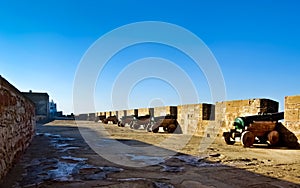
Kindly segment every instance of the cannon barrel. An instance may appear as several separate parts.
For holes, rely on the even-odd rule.
[[[248,126],[255,121],[277,121],[283,119],[284,119],[284,112],[276,112],[278,113],[274,113],[262,114],[249,116],[239,117],[234,120],[234,125],[236,129],[243,129],[247,126]]]
[[[167,114],[168,115],[163,116],[160,116],[154,117],[154,121],[156,122],[162,119],[177,119],[177,117],[176,116]]]

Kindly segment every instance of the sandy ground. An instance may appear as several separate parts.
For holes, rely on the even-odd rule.
[[[264,146],[258,146],[251,148],[243,148],[239,143],[228,147],[221,138],[211,139],[196,136],[147,132],[143,130],[133,130],[129,128],[84,121],[77,122],[71,121],[55,121],[44,125],[38,125],[35,136],[32,143],[20,160],[2,181],[0,187],[124,187],[157,187],[161,188],[176,187],[283,187],[300,187],[300,151],[283,148],[271,148]]]

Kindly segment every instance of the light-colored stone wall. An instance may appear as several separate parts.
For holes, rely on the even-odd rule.
[[[117,118],[119,119],[123,117],[124,116],[126,116],[126,110],[118,110],[117,113]]]
[[[139,108],[138,111],[138,116],[142,116],[149,115],[149,108]]]
[[[117,112],[115,111],[110,111],[107,113],[105,114],[108,114],[107,117],[110,116],[116,116],[117,114]]]
[[[170,114],[170,106],[163,106],[161,107],[155,107],[154,110],[154,117],[163,116],[167,116],[165,115]]]
[[[207,125],[212,122],[212,120],[208,120],[210,116],[211,115],[207,113],[211,113],[212,117],[214,117],[214,105],[210,104],[188,104],[186,105],[181,105],[177,107],[177,120],[180,125],[183,134],[191,134],[202,135],[205,131]]]
[[[4,177],[8,171],[12,166],[19,158],[25,150],[29,145],[34,135],[35,119],[35,110],[34,103],[23,96],[21,92],[0,76],[0,180]]]
[[[169,115],[173,115],[177,117],[177,106],[163,106],[161,107],[155,107],[154,110],[154,117],[163,116]]]
[[[238,117],[243,116],[255,115],[259,113],[271,113],[278,112],[279,103],[275,101],[268,99],[249,99],[247,100],[235,100],[231,101],[217,102],[216,105],[203,103],[197,104],[191,104],[175,106],[168,106],[158,107],[152,108],[154,117],[170,115],[177,115],[177,120],[180,126],[182,134],[194,134],[198,135],[209,134],[218,134],[227,129],[233,128],[234,119]],[[117,115],[122,117],[125,115],[129,116],[134,115],[142,116],[151,114],[151,108],[141,108],[139,109],[134,109],[106,112],[106,118],[110,115]],[[288,124],[289,126],[296,127],[292,130],[299,130],[299,124],[289,121]],[[292,113],[293,117],[295,116],[296,112],[294,109],[292,109],[286,113]],[[289,104],[289,106],[295,106],[295,104]],[[300,116],[298,110],[297,112],[298,118]],[[97,113],[98,114],[105,114],[105,112]]]
[[[105,112],[97,112],[97,116],[106,116],[108,114]]]
[[[130,110],[126,110],[127,117],[128,116],[135,115],[135,113],[136,109],[128,109]]]
[[[300,141],[300,95],[296,95],[298,96],[286,96],[285,98],[285,102],[284,109],[285,107],[284,113],[284,117],[285,123],[286,128],[293,132],[297,137]]]
[[[233,128],[233,123],[235,118],[242,116],[256,115],[259,113],[271,113],[278,112],[278,109],[279,103],[275,101],[268,99],[250,99],[246,100],[238,100],[219,102],[216,103],[215,111],[216,121],[220,126],[220,127],[224,129],[228,129]]]

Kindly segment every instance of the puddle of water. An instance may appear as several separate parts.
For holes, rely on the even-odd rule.
[[[89,159],[85,158],[80,158],[69,156],[62,156],[61,159],[70,160],[77,162],[86,161]]]
[[[125,155],[131,158],[131,160],[136,161],[140,161],[147,165],[156,165],[162,163],[166,162],[164,157],[148,156],[138,155],[131,154],[127,154]]]
[[[52,138],[60,138],[61,136],[62,135],[48,133],[44,133],[45,136]]]
[[[155,187],[158,188],[176,188],[172,185],[167,183],[161,182],[154,182]]]
[[[184,162],[189,165],[199,167],[210,167],[221,166],[220,164],[216,163],[209,163],[202,161],[207,157],[197,157],[186,155],[176,155],[178,156],[173,156],[173,158],[179,159],[179,160]]]
[[[32,186],[41,184],[46,181],[59,181],[63,182],[68,181],[68,182],[72,181],[89,180],[102,180],[107,178],[107,174],[120,172],[124,170],[123,169],[115,167],[106,166],[102,167],[90,165],[86,163],[87,158],[80,158],[69,156],[61,156],[61,160],[54,158],[50,158],[34,159],[26,168],[26,173],[22,174],[23,178],[18,184],[19,186],[24,187]]]
[[[72,150],[79,149],[79,147],[71,146],[73,147],[66,147],[60,150],[60,152],[65,152],[69,150]]]
[[[184,169],[184,167],[178,166],[173,166],[163,165],[159,165],[164,168],[160,171],[167,172],[182,172]]]
[[[75,138],[67,137],[63,137],[56,139],[59,141],[71,141],[75,140]]]
[[[42,134],[50,138],[51,138],[50,143],[56,148],[60,150],[59,152],[65,152],[69,150],[79,149],[79,147],[75,146],[70,146],[70,144],[64,142],[68,141],[72,141],[76,139],[75,138],[67,137],[61,137],[61,135],[57,135],[48,133],[36,133],[40,135]]]
[[[56,147],[59,148],[66,147],[70,145],[71,144],[63,143],[61,144],[56,144]]]
[[[75,170],[76,172],[76,168],[75,167],[79,164],[73,163],[58,162],[56,165],[56,169],[52,170],[50,170],[46,173],[51,177],[49,178],[58,181],[70,181],[74,180],[72,176],[72,173],[73,175]]]
[[[55,139],[53,140],[62,141],[71,141],[75,140],[75,138],[67,137],[62,137],[62,136],[58,134],[44,133],[38,133],[37,131],[36,135],[39,136],[45,136],[51,138]]]
[[[107,174],[111,173],[115,173],[123,171],[123,169],[115,167],[104,166],[104,167],[95,166],[87,164],[88,158],[82,158],[70,156],[65,155],[58,158],[43,158],[33,159],[29,164],[25,165],[25,173],[22,174],[22,180],[16,183],[16,187],[25,187],[36,186],[41,184],[46,181],[69,181],[91,180],[103,179],[107,178]],[[80,147],[71,146],[65,141],[70,141],[75,140],[75,138],[65,137],[61,137],[61,135],[46,133],[36,133],[36,135],[41,136],[46,136],[50,138],[50,142],[52,146],[58,150],[58,152],[63,152],[74,149],[78,149]]]

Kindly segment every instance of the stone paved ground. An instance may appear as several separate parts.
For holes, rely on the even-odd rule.
[[[20,161],[1,182],[0,187],[123,187],[240,187],[300,187],[300,150],[290,150],[282,148],[268,148],[264,147],[244,148],[240,145],[228,146],[220,139],[216,139],[214,143],[207,145],[205,152],[199,152],[199,143],[203,142],[200,137],[192,137],[184,147],[176,148],[188,137],[184,135],[156,134],[139,130],[132,130],[126,127],[121,129],[115,125],[105,125],[98,123],[81,121],[78,125],[71,121],[57,121],[44,125],[38,125],[35,136],[32,143]]]

